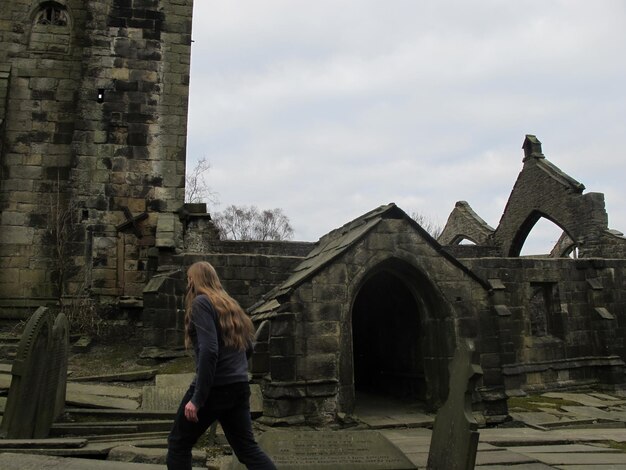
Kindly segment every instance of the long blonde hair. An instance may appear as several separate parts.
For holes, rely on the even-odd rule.
[[[191,345],[191,339],[189,333],[191,318],[192,301],[199,295],[203,294],[207,296],[216,311],[221,331],[221,336],[225,346],[245,351],[254,337],[254,328],[253,323],[240,306],[238,302],[225,291],[213,266],[204,260],[193,264],[188,268],[187,275],[190,284],[185,299],[185,344],[188,349]]]

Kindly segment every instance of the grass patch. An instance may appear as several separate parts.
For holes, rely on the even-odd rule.
[[[160,374],[174,374],[191,373],[195,372],[195,363],[193,357],[189,356],[185,356],[168,361],[161,364],[157,367]]]
[[[68,362],[68,369],[72,371],[72,377],[76,377],[111,374],[122,371],[127,372],[146,369],[146,366],[139,365],[136,361],[143,346],[130,342],[110,344],[94,344],[88,352],[70,355]]]
[[[623,452],[626,452],[626,442],[609,441],[606,443],[610,448],[619,450]]]
[[[539,412],[546,408],[554,408],[561,411],[563,406],[579,406],[579,403],[569,400],[558,398],[547,397],[539,395],[530,395],[525,397],[510,397],[507,401],[510,410],[514,409],[520,411],[530,411]]]

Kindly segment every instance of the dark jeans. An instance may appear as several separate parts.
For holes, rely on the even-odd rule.
[[[200,437],[214,421],[218,420],[233,451],[237,457],[248,469],[275,470],[275,465],[257,444],[253,435],[249,404],[250,390],[248,382],[242,382],[219,387],[213,387],[205,404],[198,411],[198,423],[186,420],[184,413],[184,407],[193,395],[194,388],[190,387],[179,406],[173,427],[168,438],[167,470],[188,470],[192,469],[191,456],[192,448]]]

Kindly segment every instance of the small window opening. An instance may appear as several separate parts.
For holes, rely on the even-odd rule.
[[[532,336],[547,336],[549,335],[563,339],[564,337],[562,313],[561,313],[559,292],[557,283],[551,282],[542,282],[540,283],[531,283],[531,296],[529,305],[531,332]]]
[[[68,18],[66,10],[63,9],[58,6],[54,5],[49,5],[43,7],[36,17],[35,23],[45,25],[64,26],[68,26]]]

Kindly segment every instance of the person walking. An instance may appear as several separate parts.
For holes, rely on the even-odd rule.
[[[247,359],[251,353],[254,328],[252,322],[237,302],[223,288],[214,267],[208,262],[201,261],[191,265],[187,272],[187,291],[185,299],[185,344],[187,348],[193,347],[196,364],[196,374],[178,409],[168,440],[167,470],[191,470],[192,449],[199,438],[216,420],[220,423],[226,437],[236,456],[248,469],[273,470],[277,468],[254,439],[249,405],[250,391],[248,380]]]

